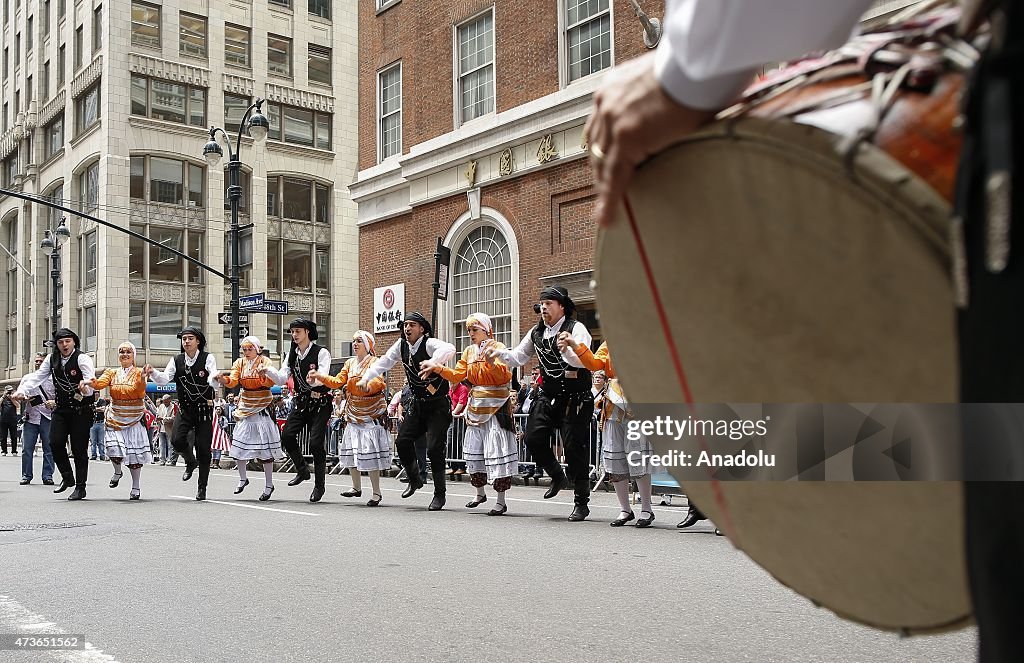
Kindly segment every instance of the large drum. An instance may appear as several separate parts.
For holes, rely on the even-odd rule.
[[[957,402],[950,206],[959,142],[954,123],[962,77],[948,57],[934,58],[949,47],[953,17],[942,13],[873,33],[822,60],[801,64],[760,85],[723,120],[642,166],[613,226],[600,234],[596,266],[598,306],[621,380],[633,403],[702,403]],[[971,614],[965,571],[961,487],[954,482],[689,482],[683,489],[741,550],[783,583],[843,617],[879,628],[914,634],[964,626]],[[970,49],[960,46],[952,61],[970,57]]]

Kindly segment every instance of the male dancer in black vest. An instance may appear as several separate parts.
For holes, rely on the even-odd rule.
[[[198,466],[199,478],[196,500],[205,500],[211,461],[212,427],[215,392],[213,388],[219,384],[214,378],[218,371],[214,356],[205,351],[206,339],[200,329],[194,326],[187,326],[177,335],[181,342],[182,353],[171,359],[162,373],[147,363],[143,370],[157,385],[165,385],[175,380],[180,411],[174,420],[172,446],[186,460],[186,468],[181,480],[188,481]],[[194,437],[194,452],[188,441],[190,431]]]
[[[294,486],[310,478],[308,465],[298,445],[298,434],[308,426],[310,451],[314,461],[315,484],[309,499],[311,503],[319,502],[325,493],[327,424],[333,409],[332,399],[328,388],[315,380],[309,381],[308,374],[313,370],[326,375],[330,374],[331,356],[328,350],[313,342],[319,338],[316,323],[310,320],[300,318],[293,321],[289,328],[292,338],[291,348],[283,360],[280,371],[264,367],[260,372],[280,385],[286,383],[289,377],[293,377],[294,393],[291,409],[281,435],[282,446],[292,460],[296,468],[296,475],[287,485]]]
[[[446,433],[452,421],[448,382],[436,373],[425,381],[419,377],[422,362],[429,359],[444,365],[457,351],[452,344],[433,338],[431,325],[420,312],[412,312],[403,320],[403,336],[367,370],[360,382],[360,387],[365,388],[371,380],[387,372],[400,360],[403,365],[413,396],[411,407],[405,411],[396,442],[396,448],[409,480],[408,486],[401,497],[408,498],[425,485],[420,477],[420,470],[415,449],[415,441],[425,433],[434,485],[434,496],[428,508],[431,512],[441,510],[445,503],[445,465]]]
[[[568,520],[572,522],[583,521],[589,514],[590,481],[589,476],[589,433],[594,410],[591,375],[582,365],[572,347],[558,341],[559,334],[566,331],[577,344],[591,345],[592,338],[585,326],[573,318],[576,306],[563,287],[548,287],[540,295],[541,320],[513,350],[497,350],[487,347],[486,355],[500,358],[510,366],[523,366],[535,353],[539,360],[542,378],[541,385],[531,406],[527,424],[526,443],[538,466],[548,471],[553,481],[543,498],[552,499],[568,482],[566,474],[555,457],[550,445],[552,434],[559,430],[570,477],[574,481],[575,506]]]
[[[95,397],[93,390],[87,386],[79,388],[80,382],[95,379],[95,370],[91,358],[80,352],[80,339],[71,329],[61,328],[54,336],[56,349],[37,371],[23,378],[14,396],[15,400],[24,400],[29,392],[38,387],[50,376],[55,390],[55,406],[51,418],[50,439],[53,459],[62,477],[61,485],[53,491],[59,493],[74,485],[75,489],[68,499],[72,501],[85,499],[89,460],[88,455],[89,431],[92,424],[92,408]],[[74,460],[73,472],[67,449],[69,437]]]

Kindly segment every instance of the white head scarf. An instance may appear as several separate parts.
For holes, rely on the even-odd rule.
[[[475,312],[468,316],[465,323],[467,327],[475,323],[482,327],[485,331],[488,337],[492,336],[492,325],[489,316],[481,312]]]
[[[358,330],[354,333],[353,338],[358,338],[361,340],[369,355],[375,355],[374,346],[375,348],[375,339],[369,332],[362,330]]]
[[[244,338],[240,341],[240,347],[247,343],[251,344],[255,346],[257,355],[261,354],[262,346],[260,340],[256,337],[251,335]]]

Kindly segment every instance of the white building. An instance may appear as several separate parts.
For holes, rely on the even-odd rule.
[[[289,302],[289,316],[250,314],[250,332],[262,338],[275,357],[287,346],[287,322],[298,314],[316,318],[328,347],[336,353],[357,322],[357,254],[356,209],[346,189],[356,173],[357,127],[357,53],[356,0],[78,0],[3,0],[2,116],[0,120],[0,187],[47,196],[125,228],[131,228],[227,273],[226,153],[218,169],[208,167],[202,152],[212,124],[234,132],[250,100],[265,97],[263,112],[271,121],[270,137],[260,146],[245,136],[241,147],[243,198],[241,224],[255,224],[243,233],[241,289]],[[45,232],[66,215],[72,238],[63,245],[60,323],[77,331],[99,366],[116,365],[116,345],[128,338],[140,348],[139,360],[161,365],[179,349],[176,333],[187,323],[201,324],[222,367],[229,361],[230,327],[218,324],[218,314],[231,308],[229,284],[168,252],[113,229],[0,194],[0,242],[15,258],[0,250],[0,382],[15,381],[31,367],[31,357],[50,336],[50,261],[39,248]]]

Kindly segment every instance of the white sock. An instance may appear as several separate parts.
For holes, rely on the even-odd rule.
[[[112,461],[112,464],[114,468],[114,475],[118,477],[122,475],[123,471],[121,463]]]
[[[629,484],[629,480],[621,480],[613,483],[620,506],[621,511],[623,516],[627,516],[632,510],[630,505]]]
[[[507,491],[502,491],[497,493],[496,502],[497,506],[501,507],[505,506],[505,496]]]
[[[352,489],[355,491],[361,491],[361,472],[356,468],[354,467],[349,469],[350,475],[352,482]]]
[[[239,476],[239,485],[244,484],[247,479],[247,461],[241,460],[236,462]]]
[[[641,476],[637,480],[638,490],[640,494],[642,510],[645,512],[653,515],[652,504],[652,478],[650,474]]]
[[[485,488],[486,487],[482,486],[481,487],[477,489],[477,498],[480,499],[486,499],[486,493]]]
[[[382,496],[380,485],[380,470],[372,470],[369,472],[369,476],[374,496],[375,495]]]
[[[132,490],[140,490],[140,481],[142,468],[140,467],[135,468],[129,467],[129,471],[131,475],[132,479]]]
[[[273,487],[273,478],[274,464],[271,460],[271,462],[264,462],[263,467],[265,475],[266,487],[269,488]]]

